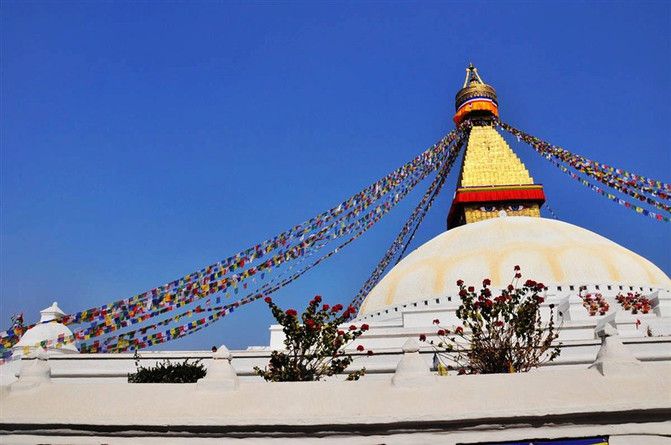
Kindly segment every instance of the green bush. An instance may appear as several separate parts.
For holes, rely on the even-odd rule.
[[[201,363],[202,359],[198,359],[192,362],[187,359],[181,363],[173,363],[167,360],[158,363],[154,366],[147,367],[139,366],[138,358],[136,354],[136,372],[128,374],[128,383],[194,383],[207,374],[203,364]]]

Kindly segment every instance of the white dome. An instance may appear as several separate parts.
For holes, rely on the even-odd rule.
[[[491,278],[493,288],[503,288],[512,281],[514,265],[520,265],[524,279],[531,279],[543,283],[551,289],[564,286],[597,285],[621,285],[671,290],[671,281],[665,273],[652,263],[639,255],[591,231],[563,222],[541,218],[516,216],[497,218],[461,226],[445,232],[416,249],[391,270],[368,295],[361,305],[359,316],[373,313],[390,306],[396,306],[429,298],[435,298],[457,294],[456,280],[463,279],[467,285],[479,286],[484,278]]]
[[[55,343],[59,335],[63,334],[64,339],[73,335],[72,331],[66,326],[56,321],[45,322],[38,324],[26,331],[14,348],[16,352],[21,353],[26,346],[31,348],[31,350],[38,349],[40,342],[47,340],[51,340]],[[79,352],[75,344],[71,343],[67,343],[62,346],[57,348],[53,345],[46,350],[66,353],[73,352]]]
[[[14,348],[20,352],[22,351],[24,346],[28,346],[32,349],[38,349],[41,341],[48,340],[52,340],[55,342],[59,335],[63,334],[63,337],[67,338],[72,335],[72,331],[66,326],[56,321],[51,321],[49,322],[36,325],[26,331],[21,338],[18,343],[14,345]],[[53,347],[46,348],[50,350],[65,352],[79,352],[73,343],[67,343],[59,348]]]
[[[41,315],[40,322],[25,332],[17,344],[13,348],[14,352],[17,356],[22,355],[25,347],[28,347],[32,351],[40,348],[39,344],[43,341],[52,341],[53,344],[46,348],[48,351],[52,351],[60,353],[74,353],[79,352],[76,344],[71,342],[56,346],[56,343],[59,337],[68,338],[74,335],[69,328],[58,321],[64,314],[55,301],[51,306],[40,311]]]

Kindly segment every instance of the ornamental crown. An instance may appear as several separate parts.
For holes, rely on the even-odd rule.
[[[471,63],[466,70],[466,77],[462,88],[457,93],[455,99],[455,110],[459,110],[462,105],[471,99],[478,98],[484,98],[491,99],[494,103],[498,105],[496,93],[495,89],[491,86],[484,83],[484,82],[478,73],[477,68]]]

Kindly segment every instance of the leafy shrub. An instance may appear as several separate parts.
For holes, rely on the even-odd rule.
[[[201,363],[202,359],[198,359],[192,362],[187,359],[181,363],[173,363],[168,360],[163,361],[148,367],[139,366],[138,357],[136,353],[136,373],[128,373],[128,383],[195,383],[201,378],[205,377],[206,371],[203,364]]]
[[[285,351],[272,351],[269,365],[264,369],[255,366],[254,371],[268,381],[314,381],[343,372],[353,361],[352,356],[345,354],[344,348],[370,328],[365,323],[360,326],[351,325],[341,330],[339,326],[347,321],[350,315],[357,311],[352,307],[344,308],[339,304],[332,306],[326,304],[320,305],[322,298],[317,295],[308,305],[304,313],[299,317],[296,310],[290,309],[284,311],[275,304],[269,296],[265,299],[278,323],[283,326]],[[348,380],[358,380],[365,372],[365,368],[348,374]],[[356,349],[361,353],[366,349],[359,344]],[[373,354],[369,349],[368,354]]]
[[[440,327],[436,333],[438,341],[428,341],[435,348],[441,363],[448,362],[447,369],[457,370],[459,374],[477,374],[523,372],[539,366],[543,363],[553,361],[560,353],[560,345],[553,345],[553,341],[558,338],[558,328],[554,325],[553,304],[550,305],[550,317],[546,324],[542,322],[539,307],[545,301],[541,293],[547,288],[542,284],[528,279],[520,286],[521,273],[519,267],[515,265],[515,275],[510,285],[494,297],[490,288],[491,280],[485,279],[478,293],[473,286],[465,286],[462,280],[457,281],[460,291],[461,304],[456,313],[463,325],[451,328]],[[419,341],[427,341],[426,335],[422,334]],[[434,324],[439,325],[440,320],[434,320]]]

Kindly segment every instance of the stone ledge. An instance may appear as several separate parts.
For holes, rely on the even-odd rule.
[[[227,392],[195,391],[196,384],[128,384],[124,383],[44,384],[27,392],[0,391],[0,423],[4,425],[23,424],[182,425],[269,425],[352,424],[387,422],[467,421],[473,419],[517,418],[606,413],[665,410],[671,415],[671,365],[643,365],[647,372],[627,377],[602,375],[595,370],[563,370],[529,373],[439,377],[411,387],[393,387],[390,380],[361,380],[357,382],[240,383],[238,390]]]

